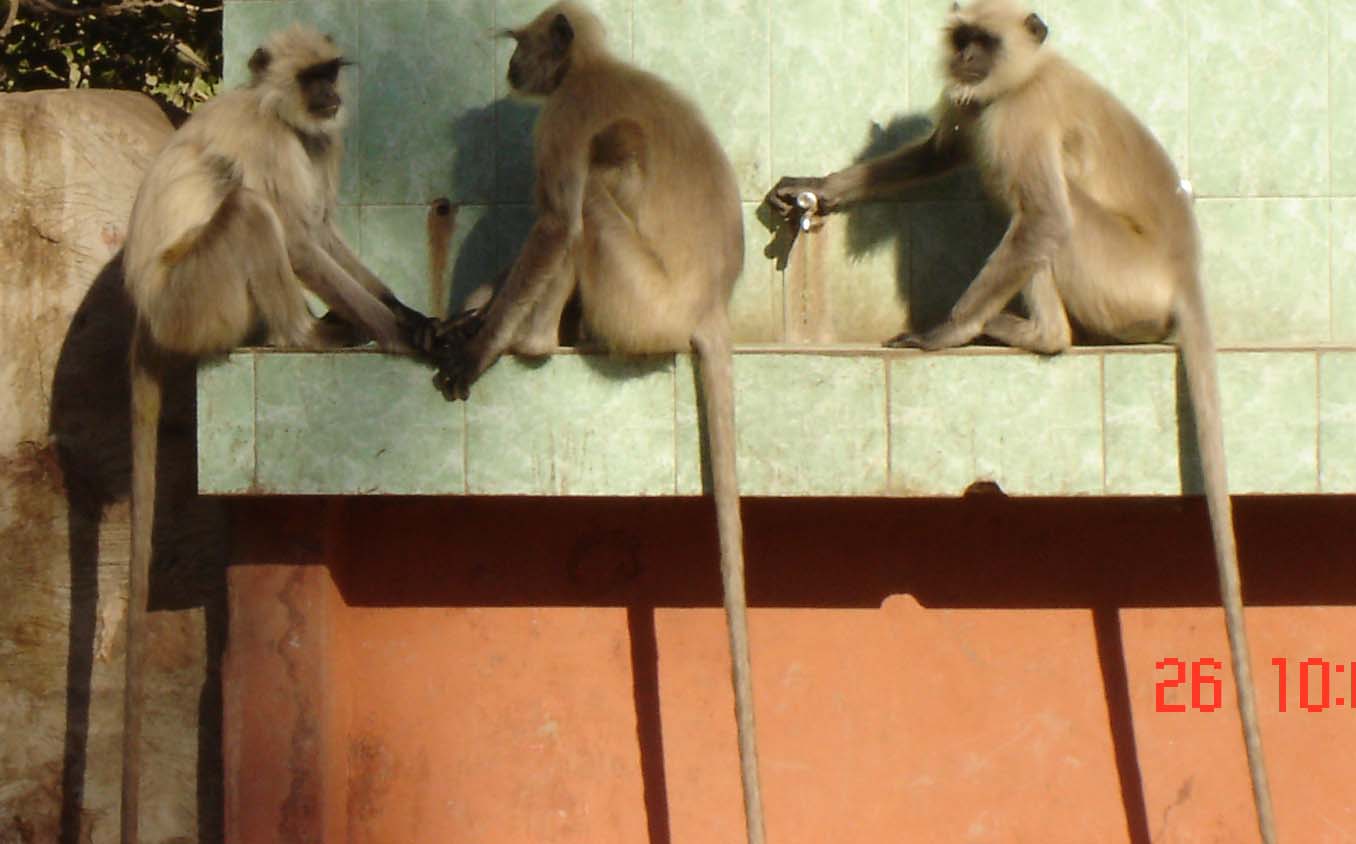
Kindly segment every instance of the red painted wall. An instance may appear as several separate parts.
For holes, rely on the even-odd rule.
[[[231,631],[225,672],[228,829],[231,841],[709,843],[742,841],[741,801],[711,504],[703,500],[412,499],[266,499],[235,502],[238,564],[231,569]],[[745,501],[753,655],[769,840],[776,842],[1245,842],[1257,840],[1232,682],[1222,669],[1224,706],[1213,712],[1192,711],[1191,683],[1163,692],[1165,705],[1186,704],[1188,713],[1156,712],[1161,659],[1229,661],[1202,501],[1021,501],[978,495],[959,501]],[[1318,844],[1356,839],[1356,667],[1330,673],[1329,697],[1345,703],[1314,714],[1298,706],[1300,661],[1356,662],[1356,547],[1350,498],[1270,498],[1236,502],[1265,744],[1283,840]],[[1289,660],[1288,712],[1279,712],[1275,657]]]

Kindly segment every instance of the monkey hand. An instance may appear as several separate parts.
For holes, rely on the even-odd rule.
[[[437,369],[433,381],[446,400],[451,401],[465,400],[469,398],[469,389],[475,378],[475,360],[469,352],[465,342],[441,342],[433,356]]]
[[[826,178],[804,177],[783,177],[767,194],[766,201],[774,211],[795,224],[806,214],[824,215],[837,210],[839,203],[837,197],[826,189]],[[812,207],[807,207],[801,199],[807,193],[814,199]]]
[[[962,345],[968,340],[959,333],[953,324],[946,322],[926,332],[917,332],[905,331],[883,342],[883,347],[903,349],[908,348],[933,351]]]

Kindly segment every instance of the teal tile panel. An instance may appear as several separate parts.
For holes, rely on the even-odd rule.
[[[430,369],[409,359],[370,353],[354,352],[329,354],[261,353],[256,356],[258,486],[262,492],[285,494],[456,494],[465,490],[463,405],[446,402],[431,384]]]
[[[1320,488],[1323,493],[1356,494],[1356,352],[1348,351],[1323,352],[1319,355],[1320,471]]]
[[[737,458],[741,493],[753,496],[841,496],[882,494],[885,487],[885,451],[886,447],[884,373],[881,358],[803,354],[746,354],[735,356]],[[698,422],[696,376],[691,355],[679,356],[676,373],[678,481],[678,494],[693,495],[703,492],[702,454],[706,449]]]
[[[200,491],[210,494],[235,494],[248,492],[255,484],[255,397],[254,356],[248,353],[237,353],[222,361],[204,364],[198,369],[197,380],[198,402],[197,407],[198,427],[197,458]]]
[[[1107,495],[1159,495],[1176,494],[1183,489],[1195,493],[1201,492],[1199,463],[1194,442],[1188,441],[1182,449],[1183,438],[1190,437],[1192,429],[1179,425],[1179,409],[1186,412],[1190,407],[1184,382],[1178,390],[1177,366],[1178,355],[1175,349],[1164,348],[1159,351],[1128,354],[1106,354],[1104,361],[1105,474]]]
[[[673,358],[667,357],[627,360],[590,355],[563,354],[537,361],[503,357],[474,386],[467,404],[467,487],[471,494],[588,496],[593,495],[673,495],[674,486],[674,437]]]
[[[1317,355],[1312,352],[1227,352],[1219,354],[1219,370],[1231,493],[1238,494],[1263,493],[1314,493],[1318,491],[1318,376]]]
[[[361,158],[361,194],[364,204],[423,204],[440,195],[467,202],[488,202],[493,192],[496,140],[494,99],[495,89],[494,3],[488,0],[358,0],[362,15],[361,94],[365,109],[359,135]]]
[[[1195,0],[1187,5],[1190,52],[1190,176],[1199,196],[1316,196],[1329,191],[1329,72],[1327,0]]]
[[[833,341],[877,344],[903,330],[908,323],[910,312],[909,287],[912,219],[919,212],[916,206],[904,203],[867,203],[830,219],[822,229],[805,237],[794,260],[805,263],[806,283],[825,286],[831,334]],[[794,265],[788,267],[788,273],[796,272],[799,268]]]
[[[764,253],[771,236],[758,217],[759,203],[743,203],[745,259],[741,275],[735,286],[729,306],[733,334],[736,343],[768,343],[784,340],[784,306],[781,276],[774,271],[774,263],[765,258]]]
[[[1214,335],[1220,345],[1284,345],[1325,343],[1330,339],[1330,292],[1329,202],[1321,199],[1201,199],[1195,204],[1203,240],[1203,272]]]
[[[430,256],[426,233],[427,207],[421,205],[401,206],[369,206],[362,207],[361,226],[365,262],[408,305],[426,313],[435,311],[432,293]],[[444,281],[451,305],[459,305],[472,287],[492,281],[496,264],[489,207],[469,205],[458,210],[449,256],[449,268]]]
[[[939,201],[915,204],[910,217],[909,311],[913,330],[926,330],[945,320],[953,306],[978,273],[1002,238],[1008,223],[1006,215],[1000,208],[983,201]]]
[[[899,48],[904,39],[889,34],[907,30],[909,0],[884,0],[867,4],[854,0],[829,0],[825,2],[776,4],[771,21],[772,173],[765,190],[784,175],[818,176],[848,166],[872,146],[874,127],[887,125],[908,108],[909,52]]]
[[[681,3],[636,2],[634,10],[634,59],[641,66],[661,76],[695,100],[732,161],[743,199],[750,201],[760,200],[771,185],[770,140],[771,113],[770,94],[770,7],[766,0],[692,0]]]
[[[1356,199],[1334,198],[1331,202],[1331,312],[1332,340],[1337,343],[1356,344]]]
[[[1332,193],[1337,196],[1351,197],[1356,194],[1356,0],[1329,0],[1330,44],[1330,64],[1329,68],[1331,88],[1328,105],[1331,130]]]
[[[1101,381],[1101,361],[1098,355],[1076,354],[1047,358],[1002,351],[948,355],[902,354],[890,357],[890,484],[892,493],[904,495],[958,495],[978,480],[997,483],[1008,495],[1094,495],[1103,492]]]

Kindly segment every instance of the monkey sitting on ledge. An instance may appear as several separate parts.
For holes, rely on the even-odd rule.
[[[885,345],[933,350],[965,345],[982,334],[1006,344],[1042,354],[1056,354],[1070,347],[1074,323],[1094,338],[1127,343],[1175,341],[1180,348],[1195,418],[1220,584],[1259,827],[1266,844],[1275,842],[1274,823],[1258,724],[1227,480],[1215,355],[1200,272],[1200,243],[1190,193],[1168,156],[1147,128],[1106,90],[1048,47],[1046,23],[1014,0],[977,0],[953,4],[944,32],[942,65],[947,78],[931,136],[891,154],[818,178],[782,178],[766,197],[771,207],[791,219],[808,212],[825,214],[973,162],[991,193],[1004,204],[1012,217],[1005,236],[942,324],[922,332],[904,331]],[[1028,316],[1006,313],[1003,308],[1021,292]]]

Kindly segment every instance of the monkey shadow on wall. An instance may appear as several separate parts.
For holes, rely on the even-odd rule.
[[[98,640],[112,633],[98,631],[99,601],[100,528],[107,507],[128,496],[131,476],[129,355],[133,320],[133,308],[125,290],[119,253],[99,273],[74,315],[59,354],[52,389],[50,427],[64,474],[69,510],[69,557],[71,586],[67,679],[67,715],[62,783],[61,844],[82,841],[83,794],[90,724],[91,684]],[[205,680],[199,696],[197,727],[197,841],[223,841],[220,664],[226,637],[225,567],[230,539],[223,509],[217,501],[196,495],[196,412],[193,368],[176,371],[166,383],[156,504],[157,515],[150,583],[151,610],[204,609],[206,632]],[[154,672],[148,679],[150,692],[157,690]]]
[[[910,330],[920,330],[942,322],[1001,239],[1007,224],[1007,215],[987,199],[976,168],[969,166],[901,190],[888,200],[865,202],[845,208],[834,225],[842,225],[844,259],[854,263],[882,249],[890,249],[894,257],[896,295],[908,306]],[[928,114],[898,115],[883,126],[873,122],[868,127],[865,142],[853,157],[853,165],[880,157],[927,137],[935,123]],[[774,236],[763,253],[776,261],[778,271],[785,269],[796,232],[763,204],[759,209],[758,218]]]

